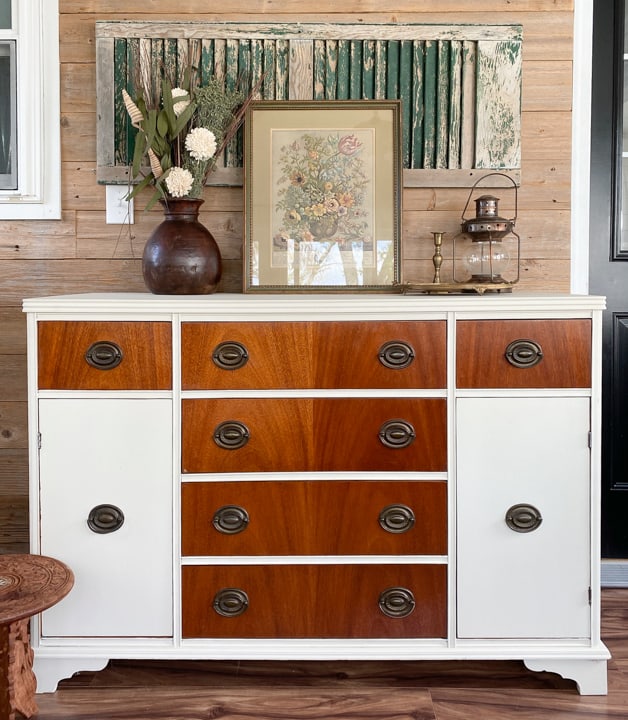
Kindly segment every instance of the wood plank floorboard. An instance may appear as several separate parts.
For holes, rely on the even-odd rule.
[[[559,720],[575,718],[581,720],[628,720],[628,589],[604,589],[602,595],[602,635],[613,656],[609,664],[609,694],[603,697],[579,695],[574,682],[550,673],[529,672],[520,661],[323,662],[113,661],[101,673],[83,672],[61,682],[56,693],[37,695],[39,709],[38,720],[268,720]]]

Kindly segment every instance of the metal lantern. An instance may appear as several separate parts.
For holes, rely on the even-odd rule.
[[[514,230],[517,213],[517,187],[515,181],[504,173],[491,173],[479,179],[473,186],[462,214],[461,232],[453,238],[453,281],[463,290],[483,292],[490,291],[496,292],[511,291],[512,285],[519,281],[520,273],[520,237]],[[477,185],[488,177],[497,175],[505,177],[513,184],[515,195],[515,215],[511,220],[499,216],[498,198],[491,195],[482,195],[475,200],[476,216],[470,220],[465,219],[465,214]],[[516,240],[517,253],[514,272],[508,280],[504,275],[511,267],[511,257],[507,247],[502,241],[511,234]],[[456,242],[465,237],[471,241],[459,259],[456,250]],[[461,281],[459,264],[460,259],[468,277]]]

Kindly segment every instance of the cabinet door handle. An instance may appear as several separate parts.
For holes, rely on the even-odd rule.
[[[215,365],[220,368],[226,370],[235,370],[244,366],[247,362],[249,358],[248,352],[245,346],[238,342],[234,341],[226,341],[217,345],[212,354],[212,359]]]
[[[523,339],[519,339],[510,343],[507,347],[505,353],[506,360],[512,365],[517,368],[523,369],[530,368],[540,363],[543,358],[543,352],[541,346],[533,340]]]
[[[249,515],[245,509],[236,505],[227,505],[219,508],[215,513],[212,523],[215,529],[223,534],[237,534],[243,531],[247,528],[249,521]]]
[[[246,425],[240,421],[230,420],[222,423],[217,426],[214,432],[214,440],[217,445],[224,449],[233,450],[241,448],[247,443],[250,437],[249,431]]]
[[[409,589],[401,587],[392,587],[385,590],[380,594],[378,604],[382,613],[391,618],[403,618],[409,616],[414,610],[416,606],[416,602],[413,594]]]
[[[378,354],[379,361],[386,367],[392,369],[402,369],[408,367],[413,361],[415,356],[414,351],[411,345],[404,341],[395,340],[387,342],[380,347]]]
[[[224,588],[217,592],[214,598],[212,606],[216,613],[224,617],[236,617],[242,614],[248,609],[249,603],[248,595],[245,591],[238,588]]]
[[[101,534],[111,533],[117,531],[123,524],[125,519],[122,510],[116,506],[109,504],[96,505],[90,512],[87,521],[88,526],[94,533]]]
[[[402,504],[393,504],[383,508],[379,515],[378,521],[381,527],[388,532],[398,534],[404,533],[410,530],[415,525],[415,516],[411,508]]]
[[[85,359],[90,366],[100,370],[109,370],[115,368],[122,362],[123,356],[122,350],[116,343],[107,341],[99,341],[92,344],[85,353]]]
[[[508,527],[515,532],[526,533],[536,530],[542,524],[542,517],[540,511],[534,506],[527,504],[518,504],[510,507],[507,511],[505,516],[505,520]]]
[[[394,419],[386,422],[382,425],[378,433],[381,443],[387,447],[395,449],[408,447],[415,439],[416,435],[412,424],[404,420],[398,419]]]

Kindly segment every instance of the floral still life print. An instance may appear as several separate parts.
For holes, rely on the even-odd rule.
[[[392,248],[375,244],[375,199],[374,189],[375,155],[374,151],[375,135],[373,129],[353,129],[273,130],[272,186],[275,194],[272,222],[272,250],[271,265],[276,268],[285,268],[287,285],[312,286],[362,286],[369,283],[378,264],[384,262]]]

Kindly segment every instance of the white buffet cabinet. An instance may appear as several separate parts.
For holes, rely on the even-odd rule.
[[[575,680],[582,694],[605,694],[608,651],[600,640],[599,518],[601,297],[515,294],[477,296],[416,296],[369,294],[159,296],[147,294],[93,294],[27,299],[32,552],[56,557],[74,569],[75,587],[65,599],[33,620],[32,635],[39,692],[54,691],[59,680],[79,670],[98,670],[112,658],[199,659],[522,659],[531,670],[548,670]]]

